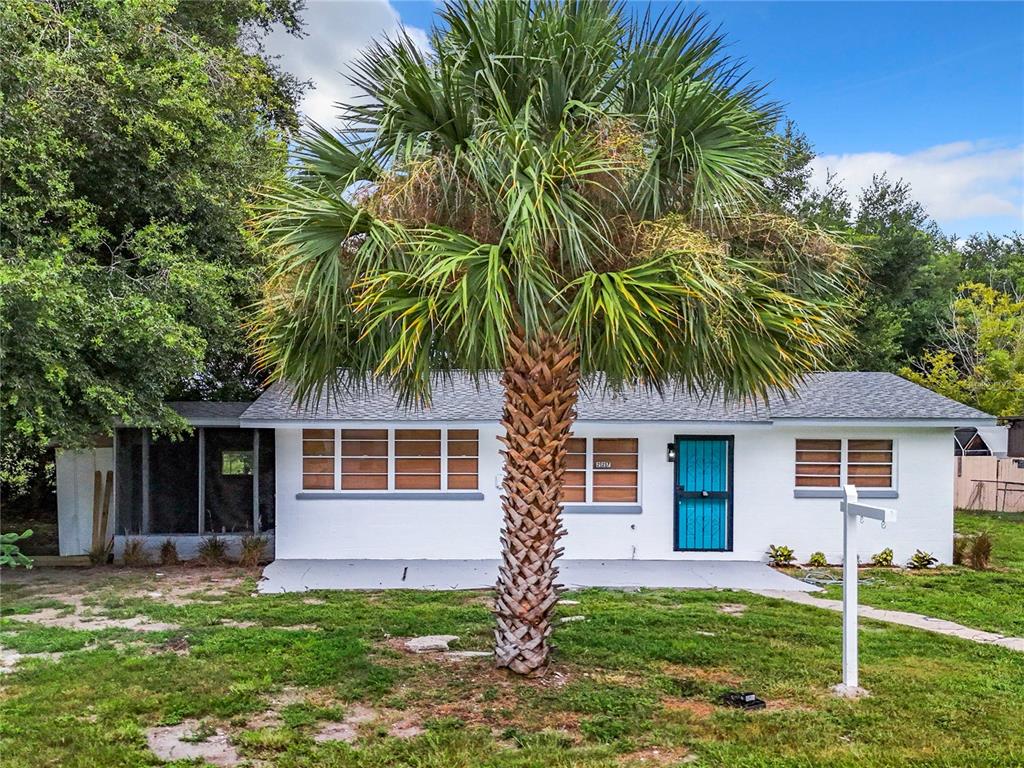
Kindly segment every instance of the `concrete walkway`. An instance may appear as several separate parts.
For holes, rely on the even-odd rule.
[[[492,588],[497,580],[498,560],[297,560],[278,559],[266,567],[258,587],[260,593],[298,592],[316,589],[342,589],[365,590],[390,589],[445,590]],[[570,589],[601,587],[625,589],[650,588],[754,590],[764,588],[786,591],[817,591],[817,587],[796,580],[757,561],[559,560],[560,582]]]
[[[879,609],[861,604],[858,611],[860,617],[902,625],[985,644],[997,645],[1015,651],[1024,652],[1024,638],[1007,636],[975,629],[950,621],[909,612]],[[842,612],[842,601],[816,597],[801,591],[766,589],[752,590],[761,595],[838,612]]]

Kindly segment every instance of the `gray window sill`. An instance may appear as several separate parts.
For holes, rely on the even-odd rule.
[[[436,501],[457,501],[484,500],[484,493],[477,491],[440,491],[418,492],[386,491],[373,492],[351,491],[333,492],[329,491],[321,492],[299,492],[294,496],[298,500],[373,500]]]
[[[794,489],[793,494],[794,498],[839,499],[843,498],[843,493],[842,489],[815,489],[805,488],[803,489]],[[857,496],[861,499],[898,499],[899,495],[897,490],[876,490],[860,489]]]
[[[588,504],[563,504],[563,510],[565,514],[628,514],[633,515],[642,513],[642,505]]]

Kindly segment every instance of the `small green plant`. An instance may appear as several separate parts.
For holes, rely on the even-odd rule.
[[[892,567],[894,560],[894,554],[891,548],[888,547],[875,554],[871,558],[871,564],[876,567]]]
[[[26,539],[32,535],[32,530],[30,529],[21,533],[11,532],[0,534],[0,567],[19,567],[32,568],[32,559],[22,553],[16,542]]]
[[[966,552],[971,543],[969,537],[958,534],[954,536],[952,551],[952,563],[955,565],[961,565],[965,564],[966,558]]]
[[[215,535],[203,539],[198,548],[198,558],[201,563],[205,565],[216,565],[225,563],[227,559],[227,540]]]
[[[93,566],[99,566],[106,565],[110,560],[113,548],[113,540],[111,539],[104,544],[97,544],[90,550],[88,554],[90,562]]]
[[[160,565],[167,566],[178,565],[181,561],[178,553],[176,544],[173,540],[168,538],[161,545],[159,553],[160,561]]]
[[[267,537],[263,536],[250,534],[243,537],[240,546],[240,556],[239,563],[244,567],[256,567],[263,559],[264,555],[264,551],[268,542]]]
[[[908,568],[916,570],[925,569],[933,567],[939,560],[931,554],[918,549],[908,562]]]
[[[989,532],[981,532],[974,537],[970,544],[970,561],[971,567],[977,570],[985,570],[989,568],[990,564],[993,546],[993,540]]]
[[[823,552],[818,551],[811,554],[808,561],[808,565],[814,567],[826,567],[828,564],[827,560]]]
[[[122,561],[125,566],[130,567],[138,567],[150,564],[150,560],[149,555],[145,548],[143,540],[139,538],[127,538],[124,547],[122,554]]]
[[[777,546],[771,544],[767,552],[770,565],[777,567],[784,567],[792,565],[795,560],[795,555],[793,549],[784,545]]]

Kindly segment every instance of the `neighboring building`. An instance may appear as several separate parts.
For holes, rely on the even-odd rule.
[[[985,456],[1006,457],[1008,448],[1008,429],[1004,426],[981,426],[977,427],[962,427],[954,430],[954,456]]]
[[[1024,416],[1017,416],[1003,419],[1008,428],[1007,455],[1011,457],[1024,457]]]
[[[791,545],[801,560],[820,549],[832,562],[841,559],[842,529],[838,503],[844,483],[857,484],[861,496],[898,509],[899,521],[887,529],[866,525],[860,535],[862,558],[891,546],[899,562],[921,548],[948,562],[951,558],[954,458],[949,446],[955,427],[991,427],[994,418],[887,373],[822,373],[809,376],[794,397],[773,397],[767,404],[734,407],[676,392],[663,397],[644,389],[613,397],[593,387],[581,396],[565,481],[565,557],[576,559],[709,559],[762,560],[769,544]],[[156,546],[169,536],[194,545],[203,534],[216,533],[235,538],[255,530],[274,535],[277,559],[493,559],[499,557],[501,460],[499,438],[502,398],[496,377],[486,377],[477,387],[469,377],[456,375],[436,384],[430,408],[406,410],[389,390],[352,390],[314,405],[295,405],[289,388],[275,384],[254,403],[173,404],[197,429],[183,442],[152,439],[145,430],[116,430],[115,535],[120,546],[125,536],[144,536]],[[93,497],[91,484],[78,494]]]

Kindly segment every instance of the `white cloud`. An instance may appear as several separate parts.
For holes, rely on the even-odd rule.
[[[823,155],[812,161],[812,184],[822,189],[829,171],[834,172],[854,203],[861,189],[870,184],[873,174],[887,173],[891,180],[903,179],[911,185],[913,194],[933,219],[942,224],[983,217],[1013,217],[1024,222],[1024,145],[1008,146],[985,142],[962,141],[932,147],[906,154],[883,152]]]
[[[360,94],[346,79],[347,67],[371,41],[397,32],[401,26],[399,15],[387,0],[315,0],[308,4],[304,14],[304,37],[296,38],[279,29],[273,32],[266,42],[268,52],[279,55],[282,67],[303,80],[312,80],[313,88],[308,91],[300,107],[304,115],[328,127],[337,123],[336,103],[353,101]],[[427,33],[419,28],[406,26],[405,30],[419,47],[428,49]]]

